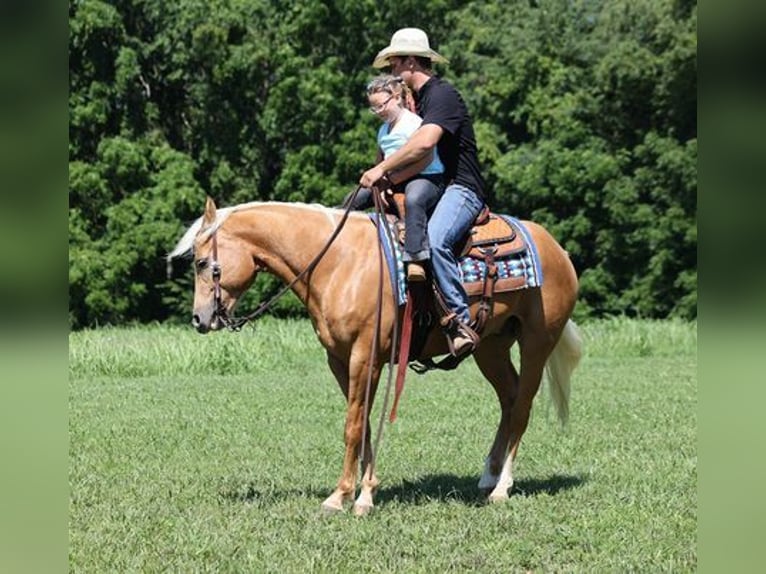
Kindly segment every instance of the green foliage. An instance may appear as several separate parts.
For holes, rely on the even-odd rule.
[[[479,139],[495,209],[534,220],[548,227],[569,252],[581,277],[581,295],[577,316],[617,314],[651,317],[696,317],[696,5],[684,11],[671,1],[609,2],[551,0],[537,4],[515,3],[506,9],[487,1],[456,13],[453,21],[458,32],[447,45],[461,86],[477,118]]]
[[[132,319],[145,321],[166,317],[170,311],[162,297],[168,289],[164,256],[183,229],[183,222],[196,217],[203,205],[199,185],[192,177],[193,164],[187,156],[168,147],[117,139],[103,141],[99,148],[100,164],[75,163],[76,170],[70,171],[70,325],[75,326],[103,323],[117,323]],[[103,206],[89,222],[86,216],[93,205]],[[110,205],[103,197],[109,197],[113,200]]]
[[[187,316],[189,275],[166,281],[161,260],[184,226],[199,215],[207,193],[223,205],[270,199],[337,204],[357,183],[360,172],[374,162],[377,119],[366,112],[363,86],[375,72],[369,62],[399,26],[410,25],[426,28],[433,46],[452,61],[436,69],[459,87],[473,115],[493,209],[546,224],[570,253],[583,281],[578,316],[621,314],[651,317],[696,317],[696,3],[667,0],[544,0],[540,2],[457,1],[380,3],[365,1],[182,0],[172,3],[155,0],[69,0],[70,324],[76,326]],[[260,300],[276,288],[274,281],[259,282],[251,298]],[[278,312],[300,312],[294,300]]]

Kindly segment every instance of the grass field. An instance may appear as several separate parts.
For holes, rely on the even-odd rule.
[[[545,393],[539,396],[517,460],[515,485],[507,504],[485,505],[476,486],[499,414],[494,394],[471,360],[452,373],[410,374],[395,425],[387,425],[377,466],[382,483],[373,514],[361,520],[349,513],[324,518],[318,507],[334,486],[342,466],[344,404],[308,322],[265,320],[253,331],[199,336],[188,328],[160,326],[76,332],[69,335],[70,499],[70,570],[77,572],[526,572],[688,572],[696,570],[697,486],[697,340],[695,324],[617,319],[581,325],[587,350],[573,381],[570,424],[562,431]]]

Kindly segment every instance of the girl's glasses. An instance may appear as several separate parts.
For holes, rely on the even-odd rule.
[[[393,97],[393,95],[390,95],[385,101],[378,105],[374,105],[369,107],[369,111],[374,114],[378,114],[384,110],[386,106]]]

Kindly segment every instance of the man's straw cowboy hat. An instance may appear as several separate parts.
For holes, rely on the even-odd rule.
[[[430,48],[428,37],[424,31],[418,28],[402,28],[394,33],[391,39],[390,45],[379,52],[373,62],[373,67],[378,68],[382,68],[390,65],[389,58],[392,56],[417,56],[430,58],[431,62],[446,63],[450,61]]]

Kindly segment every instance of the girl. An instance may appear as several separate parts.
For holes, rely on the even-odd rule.
[[[425,263],[430,259],[430,250],[427,233],[428,218],[443,192],[444,184],[443,178],[444,167],[435,149],[433,155],[412,166],[388,175],[395,189],[405,191],[405,241],[403,258],[407,266],[407,281],[424,281],[426,277]],[[406,106],[409,90],[400,77],[389,75],[382,75],[373,79],[366,87],[370,111],[384,121],[377,134],[378,152],[378,163],[404,145],[411,135],[422,124],[422,119]],[[352,209],[364,209],[373,205],[371,189],[365,188],[358,190]]]

